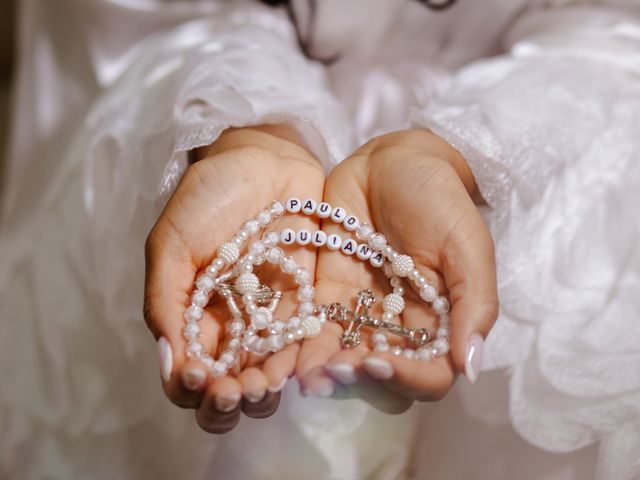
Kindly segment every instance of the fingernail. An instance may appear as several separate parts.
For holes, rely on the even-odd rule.
[[[329,364],[324,367],[334,379],[341,383],[345,385],[350,385],[356,383],[357,377],[354,366],[350,364],[344,363],[340,363],[336,364]]]
[[[484,348],[484,340],[482,336],[477,333],[473,333],[468,340],[465,358],[465,374],[471,384],[475,383],[480,372]]]
[[[390,362],[380,358],[374,357],[368,357],[363,360],[363,364],[366,371],[372,376],[377,379],[382,380],[387,380],[393,377],[394,373],[394,369]]]
[[[275,386],[269,386],[267,389],[269,392],[274,393],[280,392],[284,387],[287,382],[288,378],[285,377],[280,383],[279,385]]]
[[[244,394],[244,398],[250,403],[257,403],[261,401],[265,396],[266,394],[266,390],[264,390],[260,392],[245,392]]]
[[[323,398],[328,398],[332,396],[334,392],[334,386],[332,382],[326,379],[328,381],[318,382],[310,386],[305,390],[305,394],[312,397]]]
[[[158,346],[158,356],[160,368],[161,378],[165,383],[170,380],[173,366],[173,357],[171,347],[168,341],[165,337],[160,337],[157,344]]]
[[[195,367],[184,368],[182,375],[183,384],[187,389],[192,390],[197,390],[203,386],[206,380],[207,372],[203,368]]]
[[[241,397],[240,393],[236,392],[236,393],[225,394],[216,396],[215,403],[217,409],[223,412],[229,412],[235,409],[238,405]]]

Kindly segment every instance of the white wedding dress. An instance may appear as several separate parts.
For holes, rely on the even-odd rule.
[[[591,1],[461,0],[450,10],[435,13],[414,0],[324,0],[310,23],[308,1],[294,1],[300,32],[313,58],[339,57],[326,65],[304,57],[285,11],[250,1],[70,0],[23,0],[20,4],[19,70],[0,227],[0,478],[15,479],[462,479],[640,479],[640,1]],[[212,142],[228,126],[286,122],[298,129],[327,169],[374,135],[411,126],[430,128],[465,154],[488,205],[484,213],[496,240],[501,315],[486,344],[484,372],[472,388],[463,379],[441,403],[417,405],[403,416],[385,416],[359,402],[300,398],[293,382],[286,388],[280,410],[269,420],[244,419],[235,431],[220,438],[200,432],[191,413],[171,405],[161,392],[154,342],[142,319],[143,246],[146,235],[184,170],[189,149]]]

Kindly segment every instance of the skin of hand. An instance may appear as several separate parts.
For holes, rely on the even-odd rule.
[[[385,235],[393,248],[414,258],[416,267],[439,292],[449,297],[452,306],[450,314],[450,354],[429,362],[408,359],[388,353],[370,351],[368,334],[364,332],[361,344],[357,348],[342,350],[339,340],[344,328],[328,321],[318,337],[304,341],[298,358],[297,373],[303,393],[336,398],[361,398],[381,410],[390,413],[402,413],[415,401],[430,401],[442,398],[452,386],[458,372],[464,372],[469,339],[474,332],[485,338],[496,319],[498,311],[494,249],[492,238],[474,202],[482,202],[471,172],[461,155],[445,141],[426,130],[408,130],[386,134],[367,143],[332,171],[326,182],[324,201],[344,208]],[[380,316],[382,299],[391,290],[383,273],[356,258],[321,250],[316,271],[316,303],[339,302],[353,309],[357,291],[373,287],[378,300],[371,311]],[[437,317],[430,306],[420,299],[412,284],[404,281],[406,306],[400,320],[405,326],[435,328]],[[344,236],[343,228],[330,221],[325,221],[322,227],[327,234],[334,233]]]
[[[212,145],[195,151],[198,161],[189,167],[149,235],[146,244],[146,273],[144,303],[145,321],[156,339],[166,338],[173,354],[173,364],[170,379],[164,383],[164,390],[171,401],[182,407],[195,409],[197,422],[204,430],[213,433],[223,433],[235,428],[243,411],[249,417],[261,418],[271,415],[277,408],[281,389],[286,379],[294,373],[299,346],[294,344],[268,357],[252,358],[244,354],[238,367],[226,377],[212,379],[202,363],[188,358],[185,352],[186,344],[182,336],[184,310],[190,303],[195,278],[210,264],[218,247],[233,237],[246,221],[275,199],[285,199],[291,196],[322,198],[325,179],[324,171],[317,159],[304,148],[302,140],[288,127],[280,125],[262,126],[226,130]],[[213,297],[200,322],[203,332],[200,340],[211,354],[215,354],[224,335],[224,323],[228,315],[225,304]],[[286,278],[272,265],[263,265],[262,272],[264,282],[284,292],[279,311],[284,315],[294,313],[297,288],[292,278]],[[288,216],[279,221],[279,227],[316,230],[318,226],[317,220],[311,217]],[[291,254],[300,265],[315,271],[316,252],[310,249],[299,249]]]

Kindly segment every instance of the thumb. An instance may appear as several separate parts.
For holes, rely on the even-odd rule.
[[[469,215],[466,221],[456,227],[448,238],[443,251],[443,273],[452,304],[450,315],[451,331],[451,353],[457,369],[465,374],[471,383],[475,382],[480,372],[484,348],[484,341],[495,322],[498,314],[498,299],[497,294],[495,257],[493,241],[486,225],[476,210],[473,215]]]

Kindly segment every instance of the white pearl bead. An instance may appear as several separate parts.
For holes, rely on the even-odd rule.
[[[383,309],[387,312],[397,315],[401,313],[404,309],[405,305],[404,298],[396,293],[392,293],[387,295],[386,295],[383,301]]]
[[[372,341],[375,343],[388,343],[388,339],[387,334],[381,331],[376,331],[372,336]]]
[[[256,220],[252,219],[248,221],[247,221],[243,227],[244,230],[250,235],[254,235],[258,233],[260,229],[260,225],[259,224]]]
[[[420,275],[420,271],[415,268],[411,270],[407,276],[410,280],[415,282],[415,281]]]
[[[318,318],[314,316],[310,316],[302,319],[302,326],[304,329],[306,338],[316,337],[321,331],[322,325]]]
[[[285,327],[285,325],[282,321],[278,320],[274,320],[269,326],[269,330],[271,334],[280,334],[284,331]]]
[[[312,215],[314,214],[316,210],[317,204],[313,199],[307,199],[303,202],[301,210],[304,214],[308,215]]]
[[[339,235],[335,234],[332,234],[327,237],[326,245],[329,250],[334,251],[338,250],[342,245],[342,239]]]
[[[304,302],[313,300],[315,293],[315,288],[310,285],[302,285],[298,290],[297,296],[300,301]]]
[[[287,328],[290,330],[294,330],[300,327],[301,323],[301,319],[297,316],[292,316],[287,323]]]
[[[368,241],[373,234],[374,232],[373,228],[368,224],[366,223],[362,223],[357,227],[356,232],[356,236],[359,240],[364,241]]]
[[[205,366],[207,368],[210,370],[215,362],[215,361],[211,356],[207,354],[204,354],[200,356],[200,360]]]
[[[269,208],[270,213],[276,217],[280,216],[284,213],[285,209],[281,201],[275,200],[277,201],[272,202]]]
[[[262,254],[266,251],[266,246],[264,242],[260,240],[255,240],[257,241],[252,242],[249,247],[249,252],[254,255],[258,256]]]
[[[228,371],[228,367],[224,362],[220,362],[218,361],[213,364],[211,368],[211,372],[212,376],[217,378],[222,377],[226,375]]]
[[[213,278],[217,277],[220,271],[221,270],[217,268],[212,265],[209,265],[206,269],[206,275],[213,279]]]
[[[341,207],[334,207],[331,213],[330,217],[333,222],[338,223],[342,223],[345,219],[347,215],[345,210]]]
[[[305,329],[301,326],[302,327],[297,328],[294,333],[297,340],[300,340],[304,338],[306,334],[306,333]]]
[[[313,245],[317,247],[321,247],[325,245],[327,240],[327,236],[325,232],[324,232],[320,230],[313,233],[311,241]]]
[[[372,252],[371,248],[366,244],[361,244],[357,246],[356,252],[357,258],[364,261],[368,260],[371,256]]]
[[[217,270],[221,270],[224,267],[225,263],[223,259],[217,258],[212,262],[211,266],[217,269]]]
[[[279,335],[270,335],[267,339],[267,345],[270,351],[272,352],[276,352],[280,350],[284,347],[285,343],[284,339]]]
[[[391,246],[387,245],[381,249],[381,251],[387,258],[392,259],[398,256],[398,255]]]
[[[254,303],[248,303],[247,305],[246,303],[245,309],[247,313],[251,314],[258,310],[258,306]]]
[[[237,278],[235,282],[235,286],[238,291],[243,294],[252,294],[256,292],[260,286],[260,282],[258,278],[255,274],[251,273],[243,273]]]
[[[378,343],[374,345],[374,351],[381,352],[388,352],[390,348],[388,344],[386,343]]]
[[[292,257],[286,257],[281,263],[281,267],[284,273],[291,274],[297,273],[296,272],[298,267],[296,262],[294,258]]]
[[[415,284],[418,288],[422,288],[426,283],[426,279],[425,277],[421,275],[415,280]]]
[[[360,223],[357,217],[353,215],[348,215],[345,219],[343,223],[344,227],[347,231],[353,231],[357,229]]]
[[[419,359],[428,361],[433,359],[433,352],[431,348],[429,347],[421,347],[423,348],[419,348],[416,352],[418,360]]]
[[[244,241],[242,238],[238,236],[234,236],[231,241],[230,243],[234,244],[235,245],[239,248],[243,245]]]
[[[228,331],[233,337],[237,337],[241,335],[244,330],[245,326],[243,322],[239,320],[235,320],[231,322],[230,322],[227,327]]]
[[[209,300],[208,295],[204,292],[200,290],[197,290],[193,293],[192,298],[192,303],[197,306],[199,307],[203,307],[207,304]]]
[[[407,348],[403,350],[402,355],[404,357],[408,359],[415,359],[416,357],[416,352],[412,349]]]
[[[282,260],[284,257],[284,253],[282,249],[277,247],[268,250],[267,255],[267,261],[272,264],[279,264]]]
[[[439,315],[446,314],[449,310],[449,302],[446,297],[442,296],[438,297],[433,301],[432,306],[433,310]]]
[[[304,246],[308,245],[311,241],[311,234],[308,230],[304,229],[302,229],[297,232],[296,237],[296,241],[299,245]]]
[[[295,333],[293,332],[286,332],[284,335],[284,339],[286,344],[290,344],[296,341]]]
[[[381,251],[387,243],[387,239],[386,238],[383,234],[379,233],[376,233],[371,236],[369,240],[369,244],[372,248],[373,250],[377,251]]]
[[[238,338],[232,338],[228,343],[228,348],[233,351],[236,352],[241,348],[242,344],[241,340]]]
[[[183,336],[190,342],[196,341],[202,331],[198,323],[194,322],[188,322],[183,329]]]
[[[399,285],[399,286],[394,287],[393,292],[395,294],[402,296],[405,294],[405,289],[403,286]]]
[[[332,209],[332,208],[330,204],[326,202],[321,202],[318,206],[316,210],[316,215],[320,218],[325,219],[323,218],[327,218],[331,215]]]
[[[242,296],[243,302],[246,305],[248,305],[254,302],[255,301],[255,297],[253,294],[247,293]]]
[[[406,255],[398,255],[392,263],[393,273],[401,277],[407,277],[414,268],[414,261],[410,256]]]
[[[305,267],[301,267],[297,272],[294,277],[295,281],[298,285],[307,285],[311,283],[311,278],[312,276],[310,270]]]
[[[377,254],[372,254],[372,255],[369,260],[369,261],[373,267],[380,268],[383,264],[384,266],[385,258],[381,253],[375,253]]]
[[[215,284],[213,279],[206,275],[202,275],[197,279],[196,284],[197,288],[202,291],[207,292],[211,291],[211,290]]]
[[[280,242],[285,245],[292,245],[296,240],[296,234],[294,230],[290,228],[286,228],[282,230],[280,237]]]
[[[393,321],[394,315],[392,312],[386,311],[382,314],[382,319],[384,322],[388,322],[390,323]]]
[[[289,213],[293,213],[294,214],[300,212],[302,205],[301,200],[295,197],[292,197],[287,200],[286,205],[286,209]]]
[[[218,257],[224,261],[228,264],[234,263],[239,257],[240,253],[239,249],[237,245],[233,243],[225,243],[219,248],[218,253]]]
[[[395,346],[390,349],[390,353],[391,353],[396,356],[398,356],[402,355],[403,350],[401,347]]]
[[[263,241],[266,246],[269,247],[276,247],[278,244],[280,240],[280,236],[275,232],[267,232],[263,237]]]
[[[256,216],[256,219],[261,227],[266,227],[271,222],[272,218],[271,214],[269,212],[263,211]]]
[[[449,329],[441,326],[437,330],[437,337],[440,338],[448,338],[449,336]]]
[[[268,325],[270,321],[269,314],[260,307],[251,317],[251,324],[254,329],[259,331],[265,329]]]
[[[310,315],[314,312],[315,308],[314,304],[310,302],[303,302],[299,304],[298,310],[299,314],[303,317],[309,316]]]
[[[219,359],[220,362],[224,362],[226,364],[230,367],[235,363],[235,356],[233,352],[229,351],[224,351],[226,352],[223,352]]]
[[[423,300],[427,302],[431,302],[437,298],[437,292],[436,288],[431,285],[427,284],[426,284],[421,288],[420,292],[420,296]]]
[[[341,250],[344,254],[348,255],[352,255],[354,254],[357,247],[357,242],[350,238],[346,238],[343,242],[341,246]]]
[[[204,352],[204,346],[199,342],[193,342],[188,344],[187,349],[187,354],[190,356],[198,356]]]
[[[447,339],[445,338],[438,338],[432,343],[432,347],[436,355],[443,355],[449,352],[449,343]]]
[[[187,308],[185,312],[184,317],[187,322],[195,322],[201,319],[203,315],[203,311],[200,307],[193,305],[191,305],[191,306]]]

